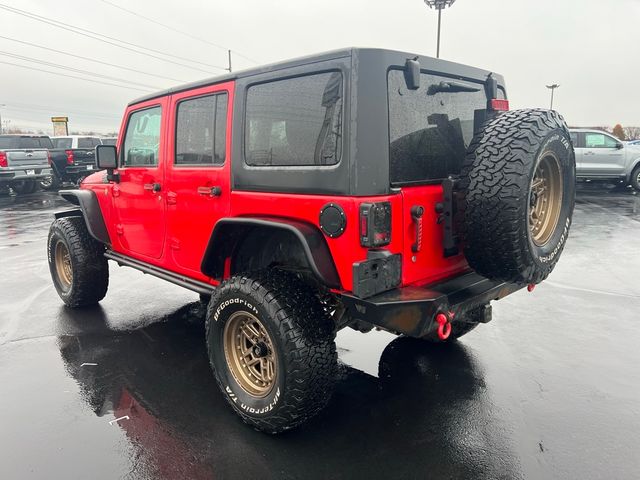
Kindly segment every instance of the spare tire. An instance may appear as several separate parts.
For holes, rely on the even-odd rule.
[[[462,211],[462,231],[464,239],[464,252],[470,266],[480,274],[491,279],[520,283],[539,283],[551,273],[559,258],[567,239],[575,201],[575,155],[566,123],[557,112],[543,109],[507,111],[487,121],[473,139],[463,166],[460,186],[463,194]]]

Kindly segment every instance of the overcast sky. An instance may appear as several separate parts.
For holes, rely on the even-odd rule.
[[[149,75],[91,62],[0,38],[0,99],[2,119],[11,121],[10,126],[50,129],[50,116],[69,115],[71,130],[96,130],[104,133],[117,130],[124,107],[131,98],[159,89],[225,72],[205,64],[226,67],[228,47],[255,61],[233,54],[233,70],[347,46],[382,47],[435,56],[437,15],[420,0],[186,0],[171,2],[152,0],[107,0],[113,3],[210,42],[190,38],[121,10],[101,0],[0,0],[0,7],[11,7],[172,55],[173,61],[194,67],[189,68],[138,54],[0,9],[0,36],[27,42],[145,72]],[[544,84],[559,83],[553,106],[574,126],[640,125],[640,0],[459,0],[443,13],[441,58],[498,72],[505,76],[511,108],[549,107],[549,91]],[[96,77],[31,62],[15,55],[90,72],[112,78]],[[104,85],[14,66],[21,65],[123,86]]]

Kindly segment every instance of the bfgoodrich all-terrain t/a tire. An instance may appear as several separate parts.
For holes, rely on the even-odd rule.
[[[539,283],[550,274],[558,260],[568,236],[575,199],[575,156],[567,127],[562,117],[555,111],[532,109],[506,112],[488,121],[474,138],[463,167],[461,185],[464,195],[462,228],[465,239],[464,253],[471,267],[479,273],[491,279],[521,283]]]
[[[224,396],[236,412],[246,423],[263,432],[274,434],[296,427],[318,413],[327,403],[332,393],[337,366],[334,327],[312,289],[303,283],[297,276],[277,270],[269,273],[235,276],[223,282],[213,295],[208,307],[206,333],[209,357],[218,384]]]
[[[54,220],[50,228],[47,247],[48,251],[48,262],[54,285],[59,295],[65,304],[70,307],[80,307],[94,305],[104,298],[107,292],[109,275],[108,263],[104,255],[104,246],[93,238],[89,233],[83,217],[65,217]]]

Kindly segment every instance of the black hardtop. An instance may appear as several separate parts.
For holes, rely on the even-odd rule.
[[[504,88],[504,81],[502,76],[489,71],[449,61],[407,52],[384,49],[351,47],[306,56],[217,76],[173,87],[137,98],[129,103],[130,106],[146,101],[177,93],[228,81],[246,78],[259,75],[341,58],[352,57],[352,66],[360,65],[364,61],[371,64],[391,66],[402,67],[408,59],[416,59],[420,64],[422,70],[444,73],[460,79],[485,79],[490,73],[495,78],[500,86]]]

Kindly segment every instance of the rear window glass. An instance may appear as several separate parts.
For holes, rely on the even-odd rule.
[[[52,139],[52,140],[54,147],[55,148],[66,149],[70,149],[72,146],[72,139],[70,138],[56,138]]]
[[[342,147],[343,82],[341,72],[328,72],[274,81],[250,87],[247,94],[246,107],[245,156],[246,164],[254,166],[294,166],[335,165],[340,161]]]
[[[486,110],[487,100],[483,84],[424,73],[421,74],[419,89],[413,90],[407,88],[403,70],[391,70],[388,75],[389,127],[390,143],[390,179],[392,184],[417,183],[445,178],[450,174],[459,173],[468,147],[473,137],[476,111]]]
[[[103,145],[116,145],[117,141],[117,139],[115,138],[102,138],[101,141]]]
[[[93,148],[96,146],[101,144],[99,139],[95,137],[82,137],[78,138],[78,148]]]
[[[221,165],[225,162],[226,137],[227,93],[185,100],[179,103],[177,111],[176,142],[175,165]]]
[[[8,149],[17,148],[16,146],[18,142],[17,141],[17,137],[13,137],[3,136],[4,137],[0,137],[0,149]]]
[[[15,148],[23,149],[27,149],[40,148],[40,143],[38,138],[36,137],[20,137],[19,139],[18,146]]]

